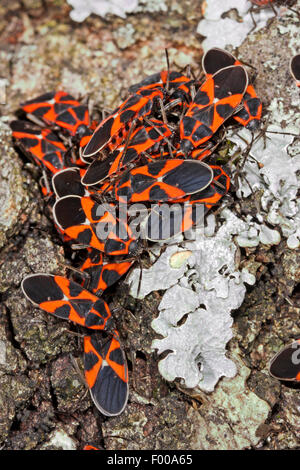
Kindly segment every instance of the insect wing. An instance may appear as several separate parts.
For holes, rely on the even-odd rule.
[[[270,374],[275,378],[285,381],[300,381],[300,340],[295,341],[282,349],[271,359],[269,366],[269,370]]]
[[[246,90],[242,102],[244,107],[236,114],[232,117],[238,122],[251,130],[255,130],[258,126],[262,112],[262,104],[255,91],[253,85],[249,84]],[[223,68],[234,65],[237,66],[242,64],[233,55],[226,51],[219,48],[212,48],[204,54],[202,61],[202,66],[204,71],[207,76],[211,76]]]
[[[52,185],[55,192],[57,198],[61,198],[65,196],[73,195],[82,196],[80,197],[86,196],[89,194],[85,187],[82,185],[81,181],[82,175],[86,172],[77,168],[67,168],[55,174],[52,178]]]
[[[226,51],[222,49],[216,47],[209,50],[203,55],[202,60],[202,66],[203,70],[206,75],[211,76],[220,70],[227,67],[234,65],[240,64],[233,55]]]
[[[53,207],[53,214],[56,223],[61,230],[76,243],[85,246],[91,247],[110,255],[120,255],[127,254],[134,250],[136,245],[136,241],[129,226],[127,225],[126,220],[120,219],[116,216],[116,206],[112,204],[99,204],[90,197],[71,196],[67,196],[58,200]]]
[[[199,161],[174,159],[156,161],[135,169],[124,175],[115,186],[115,192],[116,198],[122,202],[159,201],[170,201],[201,190],[208,186],[211,182],[213,177],[213,173],[210,167],[204,163]]]
[[[206,210],[204,206],[201,207],[196,205],[180,204],[164,204],[160,205],[157,205],[152,208],[146,221],[144,228],[145,237],[149,240],[154,242],[159,241],[164,241],[174,237],[180,233],[185,232],[198,225],[203,221]]]
[[[186,114],[181,121],[180,126],[181,150],[186,156],[195,148],[199,147],[202,143],[206,142],[229,117],[234,114],[235,110],[242,100],[243,96],[248,85],[248,79],[246,71],[242,66],[231,66],[220,70],[206,80],[202,86],[198,91]]]
[[[97,408],[106,416],[115,416],[121,414],[127,404],[128,396],[128,375],[127,364],[124,352],[121,348],[118,335],[115,330],[112,337],[109,341],[99,339],[96,335],[84,337],[84,365],[86,381],[90,390],[91,396]]]
[[[83,152],[83,159],[92,156],[109,144],[110,144],[110,151],[114,150],[125,138],[129,131],[131,122],[136,118],[144,117],[150,114],[155,101],[159,98],[163,99],[164,95],[162,89],[154,88],[153,90],[143,89],[132,95],[111,115],[101,122],[96,129],[92,137]]]
[[[40,273],[26,276],[22,282],[22,290],[28,300],[45,311],[54,315],[59,318],[69,320],[92,329],[103,330],[111,327],[111,313],[108,306],[104,301],[88,291],[78,284],[61,276]]]
[[[118,281],[129,269],[134,261],[122,261],[115,263],[104,263],[102,254],[98,250],[88,249],[89,254],[86,258],[80,269],[88,275],[84,285],[87,288],[97,295],[98,295]]]
[[[49,170],[54,174],[64,168],[64,157],[67,149],[57,136],[49,129],[43,128],[43,129],[32,127],[27,121],[17,120],[10,123],[13,134],[13,137],[16,139],[18,144],[25,153],[29,154],[39,166],[43,166]]]
[[[143,152],[147,151],[151,154],[151,149],[165,138],[171,135],[170,129],[163,123],[153,118],[151,122],[154,126],[140,126],[134,130],[127,149],[125,149],[125,145],[121,146],[108,156],[104,161],[96,160],[90,165],[82,180],[83,184],[88,186],[97,184],[107,177],[111,177],[113,174],[117,173],[129,164],[138,159]]]

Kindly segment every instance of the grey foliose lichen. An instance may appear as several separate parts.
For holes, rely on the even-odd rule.
[[[214,216],[209,216],[207,231],[196,232],[194,240],[180,242],[180,246],[169,246],[154,264],[148,269],[142,271],[142,279],[139,284],[139,270],[135,270],[129,278],[131,285],[131,295],[137,296],[137,287],[140,283],[139,297],[142,298],[153,290],[166,289],[158,308],[160,314],[152,323],[153,329],[165,338],[153,341],[152,348],[158,350],[158,354],[169,351],[166,357],[159,362],[159,371],[165,379],[171,381],[179,378],[183,387],[209,392],[213,390],[220,377],[233,377],[236,372],[235,364],[226,355],[226,345],[232,337],[232,321],[231,312],[242,304],[246,290],[243,282],[254,283],[256,278],[246,271],[237,271],[235,264],[235,257],[238,248],[233,241],[233,236],[246,228],[246,224],[228,210],[221,212],[225,222],[214,234]]]

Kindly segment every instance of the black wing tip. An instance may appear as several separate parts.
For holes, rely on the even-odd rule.
[[[126,407],[128,402],[129,392],[129,388],[127,383],[126,382],[126,387],[125,396],[121,406],[120,406],[116,409],[112,410],[109,406],[104,407],[106,406],[104,404],[100,405],[100,404],[92,390],[90,390],[90,394],[93,401],[96,407],[104,416],[111,417],[118,416],[123,413]]]
[[[26,298],[33,303],[33,304],[38,306],[39,305],[35,302],[30,294],[30,292],[32,289],[32,282],[37,283],[38,283],[38,281],[41,277],[50,279],[54,277],[54,275],[53,274],[38,272],[40,273],[35,273],[29,274],[24,277],[21,282],[21,289]]]

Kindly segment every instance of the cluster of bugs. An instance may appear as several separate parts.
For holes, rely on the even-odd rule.
[[[20,119],[11,122],[12,133],[16,143],[26,155],[38,165],[42,171],[41,184],[42,192],[52,213],[55,226],[63,241],[81,253],[79,266],[75,266],[70,279],[59,275],[40,273],[28,275],[21,284],[26,298],[35,305],[59,318],[69,320],[89,330],[84,339],[84,368],[86,382],[96,407],[106,416],[116,416],[124,410],[128,399],[128,373],[126,360],[109,306],[101,296],[128,271],[136,259],[140,242],[130,224],[130,209],[134,203],[146,204],[146,240],[156,240],[151,234],[154,227],[159,234],[165,221],[163,217],[150,217],[165,203],[179,206],[183,222],[177,227],[178,231],[189,229],[197,223],[195,206],[201,203],[206,214],[229,190],[230,178],[221,166],[215,165],[213,153],[218,143],[217,133],[229,118],[251,130],[257,129],[261,118],[262,106],[244,66],[232,54],[214,47],[203,56],[202,65],[204,76],[202,80],[169,69],[149,76],[129,88],[129,96],[120,106],[98,123],[91,120],[88,107],[64,91],[50,92],[21,104]]]

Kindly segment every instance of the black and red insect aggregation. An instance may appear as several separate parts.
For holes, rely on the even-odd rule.
[[[125,355],[107,302],[98,296],[104,294],[107,301],[114,293],[111,287],[130,269],[136,257],[143,225],[146,229],[146,239],[153,241],[161,240],[166,224],[171,226],[168,238],[196,226],[229,190],[230,178],[221,167],[211,163],[217,161],[212,154],[220,142],[220,135],[212,137],[231,115],[242,125],[249,126],[260,119],[261,105],[248,78],[245,68],[231,55],[216,48],[205,54],[204,67],[207,76],[202,86],[198,80],[174,71],[164,70],[145,78],[129,88],[130,96],[107,117],[98,123],[90,119],[88,108],[66,92],[50,92],[22,104],[23,119],[12,123],[13,136],[24,152],[39,165],[43,173],[43,194],[52,196],[45,199],[57,229],[64,243],[68,243],[66,255],[71,257],[74,267],[69,266],[72,278],[41,273],[27,276],[21,284],[25,296],[35,305],[59,318],[70,320],[91,332],[84,339],[84,363],[85,377],[93,400],[99,410],[107,416],[116,416],[124,410],[128,397],[128,375]],[[167,205],[170,211],[164,212],[162,207]],[[137,212],[142,216],[134,219]],[[197,210],[201,204],[202,212]]]
[[[125,355],[121,348],[118,333],[113,327],[111,313],[107,304],[100,298],[89,292],[78,284],[63,277],[40,273],[27,276],[22,283],[22,289],[26,297],[35,305],[59,318],[69,320],[92,330],[101,330],[107,332],[107,337],[103,338],[96,333],[84,337],[84,369],[86,382],[93,400],[98,409],[106,416],[114,416],[120,414],[125,408],[128,398],[128,373]]]
[[[152,89],[141,89],[136,93],[132,95],[110,115],[100,123],[93,133],[92,137],[83,152],[83,158],[91,157],[101,150],[107,145],[112,152],[125,139],[130,129],[133,120],[143,118],[150,114],[155,104],[159,99],[163,101],[164,95],[163,88],[156,88]]]
[[[133,162],[137,161],[145,151],[151,155],[157,148],[159,143],[171,136],[172,132],[164,123],[156,119],[153,119],[146,125],[139,124],[133,132],[128,145],[125,144],[120,146],[106,158],[103,160],[96,160],[90,165],[82,179],[82,184],[89,186],[97,184],[106,178],[110,177],[124,168]]]

